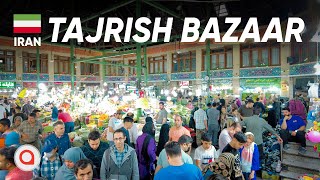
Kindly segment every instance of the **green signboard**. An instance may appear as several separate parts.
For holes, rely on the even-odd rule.
[[[258,87],[265,88],[274,87],[272,86],[279,88],[281,87],[281,78],[254,78],[250,79],[240,79],[240,86],[244,88],[256,88]]]
[[[0,89],[12,89],[16,87],[16,82],[0,82]]]

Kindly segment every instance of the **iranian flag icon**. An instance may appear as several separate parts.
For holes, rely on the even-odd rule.
[[[27,34],[36,34],[41,33],[41,14],[14,14],[13,23],[13,33],[17,33],[22,34],[20,33]]]

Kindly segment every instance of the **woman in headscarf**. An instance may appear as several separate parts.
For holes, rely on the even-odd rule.
[[[82,151],[79,147],[74,147],[70,148],[66,151],[65,152],[63,158],[64,158],[64,162],[63,166],[60,167],[57,173],[56,172],[55,180],[76,180],[76,178],[74,174],[74,166],[76,162],[82,159],[87,159],[83,152]]]
[[[240,154],[241,166],[243,175],[245,179],[246,180],[256,180],[256,170],[257,172],[260,168],[259,156],[259,152],[257,144],[254,143],[254,137],[253,133],[249,132],[245,133],[245,134],[247,138],[247,141],[243,147],[239,149]]]
[[[136,151],[138,159],[138,163],[139,169],[140,180],[149,180],[153,174],[154,170],[154,163],[156,159],[156,143],[154,138],[155,132],[155,128],[153,122],[149,122],[144,125],[144,126],[142,130],[143,134],[137,138]]]
[[[161,127],[159,136],[159,140],[157,148],[157,152],[156,153],[158,157],[160,153],[164,148],[164,145],[168,142],[169,138],[169,134],[170,126],[167,124],[163,124]]]

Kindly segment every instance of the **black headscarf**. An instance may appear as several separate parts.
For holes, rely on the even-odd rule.
[[[157,150],[157,155],[159,155],[162,150],[163,150],[164,146],[169,139],[169,132],[170,126],[167,124],[163,124],[161,127],[159,136],[159,140]]]
[[[154,124],[151,122],[146,122],[146,123],[143,127],[142,132],[145,133],[146,133],[152,136],[153,138],[155,135],[155,131]]]

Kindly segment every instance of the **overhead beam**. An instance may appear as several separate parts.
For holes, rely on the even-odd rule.
[[[77,59],[73,62],[75,63],[82,62],[88,62],[92,61],[97,60],[108,58],[119,56],[129,54],[134,54],[137,52],[133,50],[128,50],[130,51],[125,51],[117,53],[113,53],[106,55],[101,56],[97,56],[89,58],[81,59]]]
[[[95,64],[108,65],[116,66],[127,67],[136,68],[138,67],[126,64],[118,64],[120,63],[115,64],[110,62],[107,62],[103,61],[105,62],[97,61],[90,61],[85,63]],[[147,67],[143,67],[141,68],[145,68]]]
[[[126,0],[122,1],[118,3],[112,7],[101,11],[86,18],[81,21],[81,23],[84,23],[100,16],[107,13],[115,10],[119,8],[127,5],[135,1],[136,0]],[[52,35],[49,35],[42,38],[42,41],[44,41],[52,37]],[[67,27],[66,27],[61,30],[60,30],[58,34],[59,34],[66,31],[69,28]]]
[[[170,15],[183,21],[184,21],[184,18],[180,16],[180,15],[166,7],[159,3],[153,1],[147,0],[143,1],[143,2],[151,6],[164,12]]]

